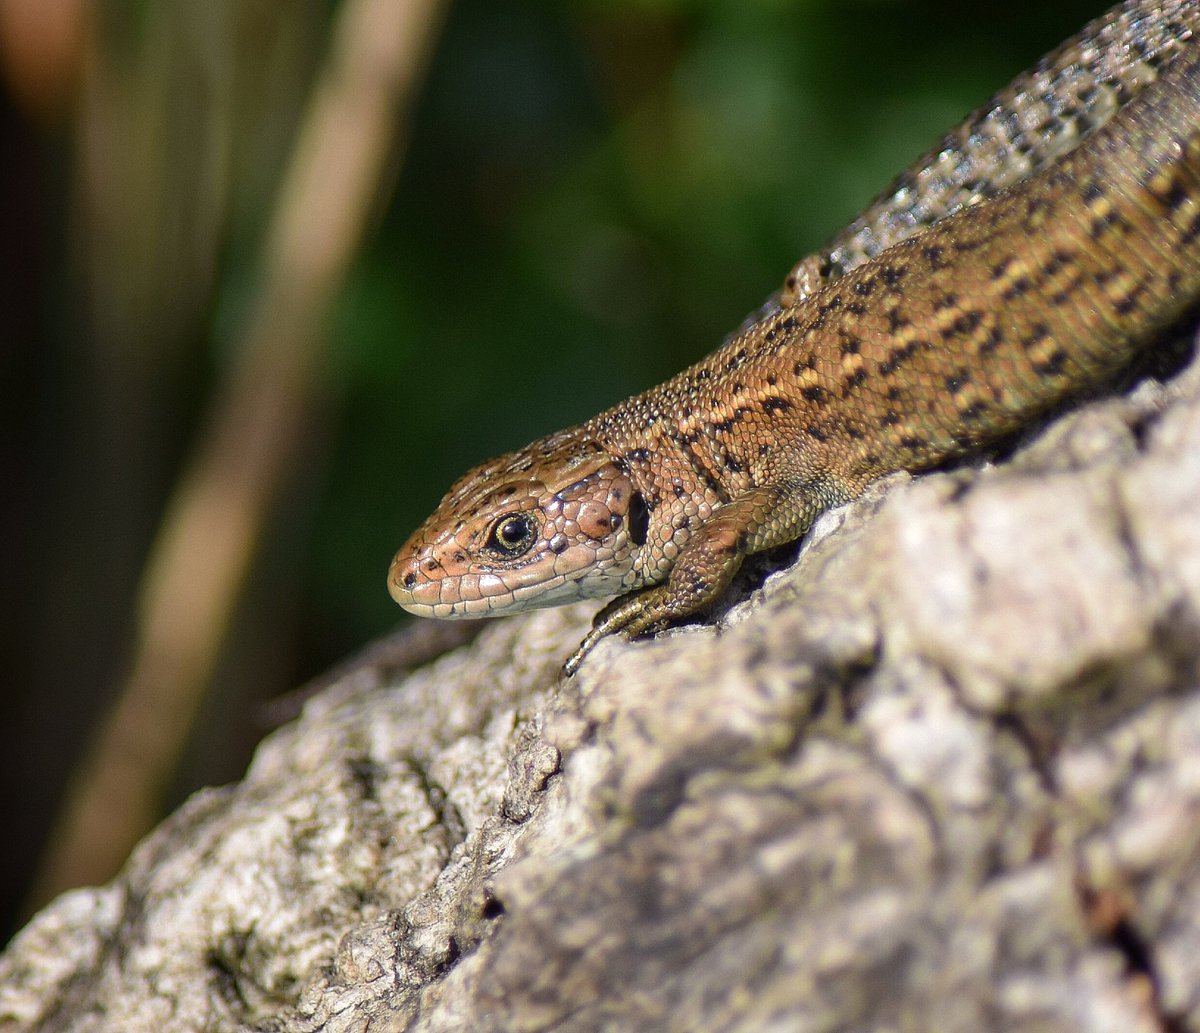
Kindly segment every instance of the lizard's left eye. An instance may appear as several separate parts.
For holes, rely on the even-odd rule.
[[[529,551],[536,538],[536,524],[532,518],[524,514],[511,514],[497,520],[490,531],[487,541],[487,547],[507,558],[515,558]]]

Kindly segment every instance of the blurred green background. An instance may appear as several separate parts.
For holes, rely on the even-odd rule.
[[[261,704],[305,681],[402,620],[383,587],[389,556],[465,468],[649,387],[710,350],[779,284],[796,258],[820,244],[947,127],[1104,7],[1104,3],[928,0],[616,0],[585,2],[458,0],[440,11],[365,228],[330,313],[295,455],[271,502],[184,754],[156,798],[168,809],[197,786],[238,778],[261,731]],[[340,9],[328,0],[0,0],[0,492],[3,691],[0,695],[0,828],[11,831],[0,859],[0,926],[11,932],[28,906],[32,874],[74,767],[127,676],[138,633],[138,593],[149,551],[263,285],[263,238]]]

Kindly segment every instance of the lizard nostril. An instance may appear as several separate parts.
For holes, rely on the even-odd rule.
[[[415,573],[410,572],[404,577],[403,582],[405,588],[410,589],[416,584],[416,577]]]

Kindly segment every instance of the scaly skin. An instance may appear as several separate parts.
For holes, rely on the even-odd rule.
[[[835,236],[823,250],[797,261],[782,287],[746,320],[738,332],[799,300],[868,259],[967,206],[995,196],[1073,150],[1087,133],[1099,128],[1157,77],[1157,72],[1200,25],[1200,8],[1194,0],[1131,0],[1110,9],[986,101],[892,181],[845,229]]]
[[[483,465],[465,476],[393,559],[389,591],[410,613],[445,618],[496,615],[583,598],[616,595],[565,668],[570,674],[604,634],[639,634],[698,611],[725,589],[745,555],[798,538],[822,510],[859,494],[871,480],[893,469],[921,470],[971,452],[1011,433],[1065,399],[1108,378],[1200,296],[1200,46],[1184,28],[1162,73],[1072,151],[1015,186],[945,217],[762,320],[677,377],[582,424]]]

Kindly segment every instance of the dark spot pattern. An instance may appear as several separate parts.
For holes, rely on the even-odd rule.
[[[973,309],[962,312],[946,329],[942,334],[943,340],[949,340],[955,337],[973,335],[982,323],[985,314],[980,310]]]
[[[909,325],[911,321],[907,319],[899,309],[894,309],[887,312],[888,330],[893,336],[902,328]]]
[[[993,327],[989,332],[987,336],[979,345],[978,352],[981,358],[986,358],[1000,347],[1004,341],[1004,337],[1002,331],[997,327]]]
[[[1021,275],[1013,280],[1005,289],[1001,295],[1003,301],[1007,303],[1013,302],[1025,296],[1034,286],[1033,282],[1028,275]]]
[[[1043,361],[1034,363],[1034,371],[1042,376],[1059,376],[1064,372],[1068,361],[1068,354],[1060,348],[1054,351]]]
[[[861,368],[849,374],[843,378],[844,391],[849,392],[863,384],[869,378],[866,369]]]
[[[801,390],[801,394],[804,399],[819,405],[825,404],[826,400],[826,395],[824,389],[819,385],[807,385]]]

